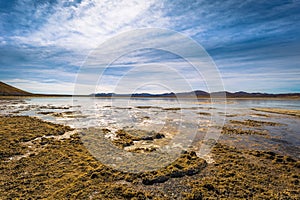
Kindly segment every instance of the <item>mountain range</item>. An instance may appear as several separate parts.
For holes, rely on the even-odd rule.
[[[278,94],[262,93],[256,92],[258,93],[250,93],[242,91],[236,92],[214,92],[210,93],[200,90],[196,90],[196,91],[177,93],[165,93],[159,94],[141,93],[127,94],[105,93],[100,93],[92,94],[89,96],[102,97],[141,97],[148,98],[146,97],[167,98],[192,98],[196,96],[198,98],[222,97],[231,98],[298,98],[300,97],[300,93],[286,93]]]
[[[210,93],[199,90],[194,91],[178,93],[172,93],[174,92],[168,93],[157,94],[143,93],[126,94],[106,93],[99,93],[87,95],[83,95],[81,96],[98,97],[110,98],[113,97],[120,97],[153,98],[179,98],[192,98],[196,96],[199,98],[222,97],[226,96],[228,98],[300,98],[300,93],[286,93],[278,94],[262,93],[256,92],[258,93],[250,93],[242,91],[236,92],[216,92]],[[7,84],[0,81],[0,96],[73,96],[71,95],[67,95],[47,94],[36,94],[25,91],[12,86]]]

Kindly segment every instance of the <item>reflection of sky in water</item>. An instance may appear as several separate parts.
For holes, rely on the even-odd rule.
[[[251,110],[251,108],[264,107],[290,109],[298,110],[300,107],[299,100],[237,100],[227,99],[226,110],[224,103],[210,104],[210,101],[206,99],[199,99],[196,103],[194,99],[187,99],[178,101],[174,99],[125,99],[83,98],[33,98],[31,99],[25,99],[25,103],[19,102],[15,103],[7,100],[0,100],[1,114],[8,114],[17,110],[21,111],[16,115],[23,115],[36,116],[48,121],[69,125],[76,128],[89,127],[98,127],[107,128],[113,131],[124,128],[140,129],[159,132],[171,132],[177,131],[183,134],[195,131],[207,133],[203,127],[207,127],[213,123],[216,126],[222,126],[223,118],[228,122],[231,120],[244,120],[251,119],[265,121],[277,122],[285,125],[282,126],[271,126],[253,127],[257,130],[268,130],[271,137],[265,137],[254,135],[222,135],[220,139],[236,146],[247,147],[251,147],[259,149],[271,149],[275,151],[286,152],[292,155],[299,157],[300,135],[299,123],[300,119],[295,117],[284,115],[260,112]],[[75,111],[74,116],[78,116],[77,118],[61,117],[54,117],[50,115],[37,114],[46,111],[59,112]],[[70,109],[50,109],[44,106],[68,107]],[[267,114],[267,117],[256,114]],[[26,109],[29,105],[31,109]],[[244,127],[249,129],[251,127]]]

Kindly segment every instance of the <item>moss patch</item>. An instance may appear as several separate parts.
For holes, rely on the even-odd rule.
[[[207,116],[211,116],[211,113],[205,112],[198,112],[198,114]]]
[[[235,148],[220,144],[217,144],[212,151],[214,155],[215,163],[206,168],[204,175],[201,179],[195,179],[189,183],[192,188],[192,192],[186,196],[191,199],[197,196],[202,196],[206,199],[214,199],[218,198],[233,199],[241,198],[246,199],[298,199],[300,191],[298,177],[300,170],[299,162],[290,157],[278,155],[272,152],[260,151],[240,151]]]
[[[296,117],[300,117],[300,110],[291,110],[287,109],[271,108],[253,108],[252,110],[265,112],[272,113],[287,115],[296,116]]]
[[[42,136],[57,135],[61,135],[68,131],[73,130],[69,127],[60,125],[42,121],[36,118],[26,117],[22,116],[10,117],[6,117],[0,116],[0,144],[1,142],[0,149],[0,159],[4,159],[15,155],[19,155],[23,154],[27,151],[27,147],[21,144],[22,142],[26,142]]]
[[[165,137],[163,134],[152,131],[134,130],[118,130],[116,133],[117,139],[113,140],[112,142],[117,146],[122,148],[133,145],[134,143],[132,142],[136,141],[147,140],[161,139]]]
[[[231,122],[229,123],[242,125],[254,127],[269,126],[279,126],[283,124],[272,122],[267,121],[263,121],[253,120],[248,119],[244,121],[232,120],[229,121]]]
[[[231,127],[226,125],[222,127],[222,129],[221,133],[224,134],[232,134],[245,135],[243,134],[250,135],[267,135],[268,132],[266,131],[260,131],[247,129],[237,128]]]
[[[43,140],[43,148],[36,154],[16,160],[8,161],[7,156],[23,153],[23,150],[18,151],[18,149],[27,148],[22,141],[28,141],[44,135],[59,135],[71,128],[41,121],[35,118],[25,117],[1,117],[1,144],[5,144],[7,148],[1,147],[2,156],[0,160],[0,193],[2,199],[37,199],[41,198],[56,199],[242,199],[298,199],[300,191],[299,186],[300,162],[290,157],[284,156],[271,152],[264,151],[240,150],[226,145],[218,144],[211,151],[214,164],[208,164],[202,159],[198,158],[194,152],[184,152],[179,158],[169,165],[159,170],[155,171],[135,174],[122,172],[104,165],[91,156],[82,143],[78,135],[74,135],[67,139],[57,140],[50,138]]]

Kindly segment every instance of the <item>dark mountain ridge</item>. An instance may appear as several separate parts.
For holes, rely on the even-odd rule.
[[[242,91],[236,92],[226,92],[228,91],[220,92],[214,92],[210,93],[201,90],[197,90],[189,92],[173,93],[175,92],[158,94],[144,93],[125,94],[107,93],[99,93],[87,95],[82,95],[80,96],[93,97],[103,97],[107,98],[116,97],[120,97],[153,98],[191,98],[195,97],[200,98],[222,97],[233,98],[300,98],[300,93],[284,93],[280,94],[260,93],[258,92],[254,93],[250,93]],[[54,96],[61,97],[59,96],[67,97],[71,97],[72,95],[45,94],[36,94],[25,91],[12,86],[7,84],[0,81],[0,96],[46,96],[44,97],[50,96]]]
[[[92,94],[89,96],[100,97],[142,97],[146,98],[148,97],[169,98],[174,98],[178,97],[185,98],[191,98],[195,97],[200,98],[209,98],[213,97],[217,98],[219,97],[234,98],[288,98],[298,98],[300,97],[300,93],[284,93],[280,94],[260,93],[258,92],[254,93],[250,93],[242,91],[236,92],[226,92],[228,91],[220,92],[215,92],[209,93],[204,91],[198,90],[190,92],[174,93],[166,93],[158,94],[142,93],[126,94],[106,93],[102,93]]]

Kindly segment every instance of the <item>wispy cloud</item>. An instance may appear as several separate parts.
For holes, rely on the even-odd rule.
[[[88,55],[93,56],[92,50],[108,39],[126,31],[138,28],[164,28],[178,31],[202,44],[215,61],[224,79],[225,88],[231,91],[241,90],[273,92],[294,91],[300,92],[299,68],[300,42],[300,1],[282,1],[278,0],[259,2],[252,0],[241,2],[237,0],[220,1],[190,0],[186,1],[156,0],[145,1],[129,0],[79,0],[45,1],[18,0],[14,1],[0,1],[0,78],[28,90],[33,91],[46,92],[51,89],[51,84],[62,92],[72,93],[72,86],[79,70]],[[143,75],[134,71],[146,64],[154,66],[158,64],[176,69],[185,79],[189,79],[193,89],[205,89],[205,78],[198,75],[184,62],[176,56],[158,51],[138,50],[127,54],[115,61],[105,75],[106,80],[101,90],[108,92],[114,88],[113,84],[122,79],[122,74],[131,70],[132,80],[139,80],[140,76],[146,77],[152,72],[145,70]],[[81,71],[84,88],[88,89],[89,80],[98,77],[97,70],[90,69],[85,71]],[[190,51],[177,42],[175,38],[166,37],[156,42],[162,45],[176,45],[184,51]],[[137,41],[128,41],[125,36],[123,41],[116,41],[121,51],[128,46],[134,46]],[[106,58],[110,56],[114,57],[113,52],[118,53],[113,46],[109,46],[101,55]],[[173,79],[172,85],[178,90],[186,89],[180,87],[180,83],[170,73],[169,77]],[[160,91],[159,86],[143,87],[154,92]],[[155,74],[157,79],[163,79],[163,70]],[[153,72],[159,70],[153,66]],[[98,65],[101,58],[97,57]]]
[[[91,0],[84,0],[79,3],[71,5],[65,3],[69,1],[61,1],[57,4],[53,5],[53,14],[49,16],[47,20],[42,26],[26,35],[19,36],[14,38],[22,43],[40,46],[53,46],[73,50],[89,50],[95,47],[113,35],[133,28],[137,28],[153,26],[163,27],[168,25],[168,20],[163,18],[162,14],[156,11],[156,15],[152,15],[153,8],[149,11],[151,6],[152,8],[156,1],[116,0],[107,0],[103,1]],[[43,12],[44,7],[40,7],[37,13]]]
[[[61,94],[72,93],[74,88],[74,83],[59,81],[55,80],[51,80],[37,81],[25,79],[8,79],[5,81],[9,84],[11,84],[17,87],[26,90],[24,89],[30,88],[30,92],[42,94]]]

